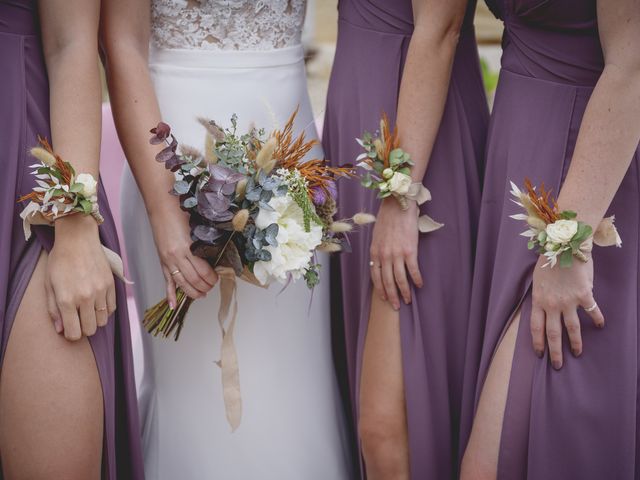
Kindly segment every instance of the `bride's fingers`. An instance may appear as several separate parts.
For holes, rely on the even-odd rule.
[[[591,318],[592,318],[593,322],[597,328],[603,328],[605,324],[605,320],[603,315],[593,296],[594,295],[590,295],[583,300],[580,305]]]
[[[194,296],[191,298],[200,298],[212,288],[200,276],[188,258],[185,257],[180,259],[177,268],[181,272],[175,275],[175,280],[179,286],[183,287],[183,282],[188,283],[191,289],[194,290]],[[184,292],[191,296],[186,290]]]
[[[577,357],[581,355],[583,346],[582,342],[580,321],[576,309],[569,309],[563,313],[564,324],[568,334],[572,354]]]
[[[207,261],[193,255],[189,255],[188,259],[202,280],[211,288],[216,284],[218,280],[218,276],[215,271]]]
[[[171,309],[175,309],[177,304],[176,291],[176,285],[168,269],[164,266],[162,267],[166,285],[167,300]]]

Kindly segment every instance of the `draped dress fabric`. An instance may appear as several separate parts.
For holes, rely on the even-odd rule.
[[[446,225],[441,230],[420,236],[418,250],[419,262],[425,281],[424,288],[412,290],[413,304],[401,306],[400,317],[403,369],[409,432],[411,474],[413,479],[446,479],[455,476],[462,380],[475,239],[480,200],[480,181],[488,111],[482,83],[472,21],[475,3],[470,1],[456,53],[445,110],[424,181],[434,198],[421,210]],[[327,157],[335,164],[353,163],[361,150],[355,140],[364,130],[375,132],[382,112],[395,120],[401,76],[413,27],[411,1],[341,0],[339,4],[339,26],[337,48],[329,87],[323,143]],[[342,254],[333,266],[333,286],[335,355],[340,369],[346,364],[348,391],[356,420],[363,349],[369,314],[371,288],[369,256],[372,228],[365,228],[350,235],[354,252]],[[339,182],[339,217],[346,218],[359,211],[377,212],[379,203],[374,193],[364,189],[357,181]]]
[[[0,278],[0,324],[1,354],[3,358],[9,340],[12,324],[42,249],[51,250],[53,243],[53,229],[46,227],[35,227],[35,235],[26,243],[19,214],[26,204],[15,203],[18,197],[28,193],[35,186],[29,165],[36,163],[28,154],[28,149],[36,144],[38,135],[50,138],[49,117],[49,90],[39,35],[35,1],[31,0],[0,1],[0,61],[5,67],[0,80],[0,166],[2,170],[0,195],[3,208],[0,212],[0,244],[2,251]],[[95,357],[104,396],[104,428],[103,479],[144,479],[129,327],[124,286],[120,281],[116,280],[118,310],[110,319],[108,325],[99,329],[89,340]],[[118,252],[116,231],[102,186],[98,197],[105,222],[100,228],[102,244]]]
[[[329,301],[329,276],[322,268],[322,281],[311,293],[303,281],[291,283],[284,291],[278,283],[263,289],[238,280],[238,313],[234,336],[238,356],[243,413],[241,426],[232,433],[225,417],[220,369],[215,362],[220,359],[221,336],[217,316],[220,300],[219,287],[192,304],[179,340],[155,338],[143,331],[145,361],[139,400],[143,429],[143,443],[147,476],[152,479],[297,480],[346,480],[351,478],[351,468],[337,383],[331,357]],[[305,132],[308,139],[317,138],[307,88],[302,46],[300,40],[305,4],[304,0],[272,0],[267,2],[206,0],[191,8],[181,0],[153,0],[152,5],[152,41],[150,69],[163,120],[170,124],[178,141],[203,150],[206,130],[196,121],[199,116],[215,119],[218,124],[229,128],[231,115],[238,114],[238,134],[247,132],[251,123],[270,132],[275,128],[282,128],[293,111],[299,107],[293,134]],[[165,285],[147,213],[130,169],[125,170],[122,189],[122,212],[125,241],[138,309],[141,313],[165,296]],[[322,148],[317,144],[307,158],[323,158]],[[164,168],[151,159],[148,168]],[[327,264],[327,257],[321,254],[317,262]]]
[[[521,185],[526,176],[535,184],[543,183],[557,194],[567,174],[586,105],[603,68],[604,61],[597,28],[596,1],[571,0],[559,1],[492,0],[489,5],[505,22],[501,73],[488,135],[486,176],[483,193],[466,372],[463,440],[467,440],[473,412],[494,353],[514,311],[523,304],[508,392],[498,467],[499,480],[639,479],[638,458],[638,295],[640,159],[637,151],[606,215],[616,214],[616,223],[624,242],[621,249],[594,247],[594,295],[607,321],[604,330],[598,330],[585,312],[580,311],[584,351],[578,359],[571,355],[565,333],[563,340],[564,366],[557,372],[550,365],[547,354],[539,360],[532,350],[529,330],[531,306],[531,279],[537,255],[527,250],[526,239],[518,235],[523,229],[522,224],[507,217],[519,210],[509,199],[509,179]]]

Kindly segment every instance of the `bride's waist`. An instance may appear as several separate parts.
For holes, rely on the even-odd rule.
[[[303,63],[304,53],[302,45],[269,50],[214,50],[192,49],[163,49],[151,46],[149,60],[150,66],[164,66],[174,68],[197,69],[243,69],[270,68]]]

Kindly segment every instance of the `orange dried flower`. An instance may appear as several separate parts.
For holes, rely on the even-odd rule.
[[[551,195],[551,190],[546,190],[543,182],[541,185],[539,193],[535,190],[531,181],[527,178],[525,178],[525,187],[532,205],[540,219],[544,221],[548,224],[552,224],[560,218],[558,214],[558,207],[555,199]]]

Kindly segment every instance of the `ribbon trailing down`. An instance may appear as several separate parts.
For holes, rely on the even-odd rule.
[[[216,363],[221,369],[223,396],[227,420],[233,432],[240,426],[242,414],[242,402],[239,375],[239,366],[237,353],[234,341],[234,333],[237,317],[237,293],[236,273],[233,268],[219,266],[215,269],[220,279],[220,304],[218,314],[218,320],[222,336],[221,358]],[[253,285],[265,288],[246,267],[240,278]]]

